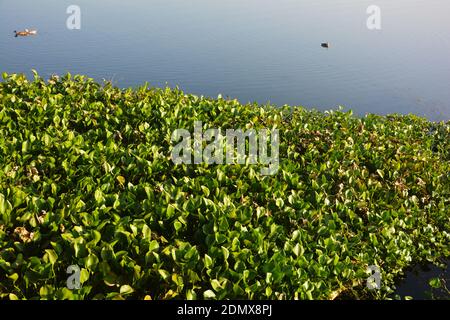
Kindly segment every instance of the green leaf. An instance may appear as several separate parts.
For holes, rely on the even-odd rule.
[[[156,240],[152,240],[149,245],[149,251],[153,251],[158,249],[159,247],[159,245],[157,241]]]
[[[186,294],[187,301],[188,300],[196,300],[197,298],[197,296],[194,290],[188,290]]]
[[[124,185],[126,181],[124,177],[123,176],[119,176],[116,178],[119,183],[119,184],[123,186]]]
[[[210,190],[205,186],[201,186],[201,188],[205,196],[208,197],[210,194]]]
[[[58,127],[61,121],[61,118],[57,115],[55,115],[53,119],[53,121],[56,127]]]
[[[43,298],[48,298],[53,292],[53,288],[49,285],[45,285],[41,287],[39,291],[39,295]]]
[[[89,271],[84,268],[82,268],[80,272],[80,283],[82,284],[86,282],[89,278],[90,276]]]
[[[92,233],[93,238],[91,242],[90,243],[90,244],[94,245],[98,245],[97,244],[101,239],[101,233],[99,231],[95,230],[93,230]]]
[[[159,269],[158,272],[165,281],[170,275],[169,272],[165,271],[167,270]]]
[[[85,256],[87,252],[86,248],[86,244],[82,243],[75,242],[77,243],[74,244],[75,256],[75,257],[80,258],[84,257]]]
[[[209,255],[205,254],[204,263],[205,263],[205,267],[208,269],[213,265],[213,261],[211,257]]]
[[[18,280],[19,276],[17,273],[15,273],[11,275],[6,276],[10,279],[14,281],[12,282],[16,282]]]
[[[442,287],[442,283],[440,279],[438,278],[433,278],[429,280],[429,284],[432,288],[436,288],[437,289]]]
[[[174,223],[174,227],[176,231],[177,231],[182,228],[182,224],[178,221],[176,220]]]
[[[379,169],[377,169],[377,171],[378,175],[382,178],[384,178],[384,174],[383,170]]]
[[[214,291],[219,292],[222,288],[220,283],[217,279],[213,279],[211,282],[211,285],[214,290]]]
[[[11,203],[7,200],[5,199],[4,195],[0,193],[0,214],[3,218],[4,222],[7,223],[10,221],[10,212],[12,211],[12,207]]]
[[[22,144],[22,153],[27,153],[29,149],[29,141],[27,140],[25,141],[23,141]]]
[[[151,239],[151,229],[145,224],[143,227],[142,231],[143,235],[143,238],[146,239]]]
[[[204,299],[214,299],[216,297],[215,293],[211,290],[207,290],[203,293]]]
[[[52,249],[46,249],[45,251],[48,258],[48,261],[53,265],[55,264],[58,258],[58,256],[54,250]]]
[[[95,268],[99,262],[99,260],[95,254],[89,254],[87,258],[86,259],[85,265],[87,269],[91,269],[91,270],[95,269]]]
[[[72,291],[66,288],[62,288],[60,291],[59,293],[58,291],[57,298],[59,300],[74,300],[74,295]]]
[[[128,295],[134,292],[134,290],[131,286],[127,285],[122,285],[120,288],[120,294],[124,295]]]
[[[173,206],[174,205],[169,204],[167,207],[166,214],[167,218],[170,218],[174,215],[175,209]]]
[[[283,199],[279,198],[276,200],[276,206],[280,208],[284,206],[284,202]]]
[[[12,293],[9,294],[9,299],[12,300],[19,300],[19,298],[17,297],[18,296]],[[5,80],[5,77],[4,78]]]
[[[229,250],[225,247],[223,246],[221,247],[222,251],[225,261],[228,260],[229,254]]]
[[[224,232],[228,231],[229,229],[229,224],[226,217],[224,217],[220,222],[219,227],[219,231]]]
[[[103,192],[99,189],[97,189],[94,194],[94,197],[98,205],[104,204],[103,203],[105,199],[103,195]]]
[[[336,266],[338,264],[339,260],[339,256],[336,254],[335,254],[333,262],[334,263],[332,264]]]
[[[300,254],[301,249],[299,243],[297,243],[292,250],[293,250],[293,253],[297,256],[301,255]]]
[[[20,206],[26,202],[27,194],[20,189],[16,188],[14,192],[13,207],[16,208]]]

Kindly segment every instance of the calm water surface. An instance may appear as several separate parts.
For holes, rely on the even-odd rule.
[[[33,68],[46,77],[67,72],[86,74],[98,80],[107,79],[122,87],[135,86],[148,82],[155,86],[178,86],[187,92],[214,97],[220,94],[248,102],[298,105],[325,110],[342,105],[361,115],[368,113],[413,113],[434,120],[450,120],[450,0],[239,0],[107,0],[42,0],[38,1],[0,0],[0,71],[30,73]],[[428,281],[409,273],[398,289],[398,294],[418,296],[424,291]],[[372,4],[380,5],[382,12],[382,31],[369,31],[366,26],[366,8]],[[68,30],[66,8],[75,2],[81,9],[81,30]],[[13,31],[36,27],[39,31],[38,37],[14,38]],[[331,42],[331,49],[321,49],[321,42]]]
[[[428,282],[435,277],[445,281],[447,290],[450,290],[450,259],[442,262],[447,266],[441,268],[432,264],[423,264],[415,265],[406,272],[404,277],[398,281],[396,290],[394,296],[398,295],[403,298],[410,295],[413,299],[422,300],[426,300],[430,299],[437,300],[443,299],[450,300],[450,294],[444,289],[432,289]]]
[[[237,98],[242,102],[256,101],[262,103],[301,105],[309,108],[328,109],[342,105],[353,110],[360,115],[367,113],[412,113],[425,116],[432,120],[450,120],[450,0],[239,0],[120,0],[68,0],[0,0],[0,71],[29,73],[34,68],[43,76],[68,72],[86,74],[98,80],[109,79],[121,87],[136,86],[148,82],[153,86],[177,85],[187,92],[210,96],[222,95]],[[375,3],[382,9],[382,31],[369,31],[366,26],[366,8]],[[70,30],[66,29],[67,7],[75,3],[81,7],[82,30]],[[14,38],[12,31],[35,27],[40,32],[37,37]],[[331,43],[331,49],[322,49],[320,44],[327,41]]]

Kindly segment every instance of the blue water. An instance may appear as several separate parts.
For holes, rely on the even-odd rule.
[[[30,73],[34,68],[43,76],[68,72],[86,74],[98,80],[107,79],[122,87],[142,85],[146,81],[155,86],[178,86],[187,92],[214,97],[220,94],[248,102],[298,105],[325,110],[341,105],[353,109],[359,116],[368,113],[413,113],[434,120],[450,120],[450,112],[450,4],[448,0],[268,0],[120,0],[68,0],[0,0],[0,71]],[[381,9],[381,30],[373,31],[366,28],[367,6],[377,4]],[[66,28],[67,6],[77,4],[81,9],[81,30],[70,30]],[[36,37],[13,38],[13,31],[34,27],[40,32]],[[326,50],[319,45],[323,42],[330,42],[331,48]]]
[[[450,0],[239,0],[94,0],[39,0],[0,0],[0,72],[31,74],[31,69],[35,69],[44,77],[67,72],[85,74],[98,80],[107,79],[122,87],[137,86],[147,82],[155,86],[178,86],[187,92],[214,97],[220,94],[248,102],[298,105],[325,110],[342,105],[360,115],[368,113],[413,113],[437,121],[450,119]],[[421,298],[428,285],[428,278],[437,274],[435,269],[434,274],[410,272],[400,285],[396,293]],[[366,8],[374,3],[381,8],[382,29],[377,31],[368,30]],[[66,27],[67,7],[73,4],[79,5],[81,10],[81,30],[70,30]],[[15,39],[12,31],[26,28],[38,28],[38,36]],[[321,47],[321,42],[330,42],[331,46],[328,50]]]

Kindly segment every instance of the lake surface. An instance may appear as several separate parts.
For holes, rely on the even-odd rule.
[[[35,69],[44,77],[67,72],[85,74],[98,80],[107,79],[122,87],[137,86],[148,82],[154,86],[178,86],[186,92],[215,97],[219,94],[239,99],[242,103],[251,102],[298,105],[325,110],[342,105],[360,115],[368,113],[412,113],[426,117],[433,121],[450,120],[450,0],[191,0],[106,0],[42,0],[38,1],[0,0],[0,72],[31,74],[31,69]],[[426,291],[429,273],[416,277],[416,273],[410,272],[397,291],[400,295],[420,295]],[[81,30],[70,30],[66,27],[67,7],[75,3],[81,7]],[[381,31],[369,30],[366,25],[368,5],[377,4],[381,9]],[[15,38],[12,31],[35,27],[40,33],[35,37]],[[321,47],[321,42],[330,42],[331,46],[328,50]]]
[[[399,280],[396,286],[397,287],[393,296],[397,295],[403,298],[409,296],[416,300],[443,299],[449,300],[450,298],[449,293],[444,289],[432,289],[428,282],[435,277],[445,281],[447,289],[450,289],[450,260],[443,261],[446,267],[442,268],[432,264],[423,264],[415,265],[406,272],[403,278]]]
[[[186,92],[215,97],[220,94],[248,102],[299,105],[322,110],[335,108],[342,105],[360,115],[367,113],[413,113],[434,120],[450,120],[450,2],[446,0],[239,0],[135,0],[131,1],[105,0],[42,0],[38,1],[0,0],[0,71],[30,73],[34,68],[44,77],[68,72],[85,74],[98,80],[109,79],[121,87],[136,86],[148,82],[154,86],[178,86]],[[75,3],[81,7],[81,30],[70,30],[66,27],[67,7]],[[366,25],[368,5],[377,4],[381,9],[381,30],[369,30]],[[36,27],[40,33],[35,37],[13,38],[13,31]],[[321,42],[330,42],[330,49],[321,48]]]

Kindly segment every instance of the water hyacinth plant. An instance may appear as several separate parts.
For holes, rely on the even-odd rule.
[[[355,117],[349,112],[327,112],[309,111],[299,107],[277,107],[241,104],[235,100],[207,98],[186,94],[177,89],[136,88],[123,90],[106,83],[101,85],[83,76],[52,77],[46,81],[37,75],[29,81],[24,75],[4,74],[0,89],[0,299],[334,299],[350,294],[356,297],[385,298],[392,294],[394,279],[414,262],[435,261],[449,256],[450,224],[450,123],[433,123],[419,117],[394,115]],[[279,169],[275,175],[260,175],[261,164],[174,164],[170,157],[172,132],[179,128],[193,128],[195,121],[201,121],[206,128],[233,128],[278,129],[280,134]],[[381,290],[366,289],[367,268],[372,265],[380,266]],[[67,287],[69,266],[79,266],[81,288],[72,290]]]

